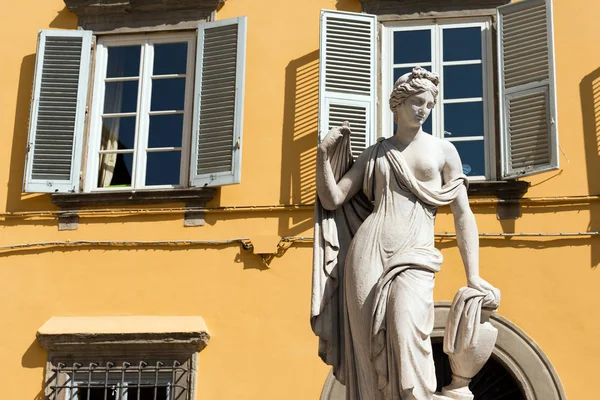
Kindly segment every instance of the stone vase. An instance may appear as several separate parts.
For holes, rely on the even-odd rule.
[[[468,386],[471,380],[481,369],[485,364],[491,355],[497,339],[498,330],[488,322],[491,311],[486,310],[482,310],[482,321],[486,321],[480,325],[477,340],[477,346],[466,350],[460,353],[449,355],[450,364],[452,371],[452,382],[447,386],[442,389],[442,395],[455,400],[473,400],[474,397]]]

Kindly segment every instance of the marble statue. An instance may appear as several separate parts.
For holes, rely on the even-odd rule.
[[[346,400],[472,399],[468,386],[469,381],[488,359],[495,342],[494,329],[489,323],[481,324],[481,310],[498,307],[500,292],[479,276],[479,247],[477,226],[467,198],[467,180],[457,151],[451,143],[422,131],[422,125],[436,104],[439,80],[437,75],[419,67],[397,79],[389,101],[398,128],[394,136],[381,140],[367,149],[354,162],[350,147],[350,126],[346,123],[330,130],[317,149],[317,191],[311,320],[312,329],[319,337],[319,356],[332,367],[336,379],[346,386]],[[436,378],[430,338],[434,322],[433,290],[435,273],[441,269],[442,255],[434,246],[434,221],[437,208],[449,204],[454,216],[458,247],[464,263],[468,286],[459,291],[452,306],[444,347],[451,359],[454,381],[440,394],[436,394]]]

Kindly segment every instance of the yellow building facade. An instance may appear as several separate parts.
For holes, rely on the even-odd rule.
[[[59,230],[59,208],[48,193],[24,193],[22,189],[38,31],[42,29],[77,30],[78,18],[61,0],[28,0],[7,3],[2,19],[1,123],[3,130],[0,163],[0,201],[2,212],[0,236],[0,352],[3,361],[0,367],[5,399],[44,399],[47,353],[36,340],[36,332],[50,317],[138,316],[202,316],[210,332],[210,344],[198,354],[196,399],[318,399],[330,369],[317,357],[317,342],[309,323],[315,164],[319,99],[319,18],[321,9],[361,12],[359,0],[309,0],[293,2],[228,0],[212,14],[217,21],[246,16],[247,28],[241,183],[220,187],[203,209],[205,225],[184,227],[185,203],[164,201],[160,204],[96,205],[75,210],[79,217],[77,229]],[[600,329],[597,265],[600,261],[600,245],[595,232],[600,230],[600,182],[595,177],[600,164],[598,137],[600,62],[594,39],[600,35],[600,4],[583,0],[553,1],[560,168],[521,179],[531,184],[521,200],[508,202],[522,214],[516,219],[499,219],[499,196],[471,196],[471,205],[481,234],[527,234],[523,236],[481,236],[481,275],[503,291],[499,315],[525,333],[548,358],[568,399],[589,399],[595,396],[594,375],[600,355],[596,334]],[[466,281],[455,239],[439,236],[436,240],[445,260],[436,280],[435,301],[449,301]],[[438,210],[436,234],[455,232],[449,208]],[[434,16],[425,12],[397,16],[398,22]],[[454,19],[461,12],[441,10]],[[388,101],[380,98],[378,108]]]

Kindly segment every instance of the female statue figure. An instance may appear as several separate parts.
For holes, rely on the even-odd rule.
[[[336,378],[345,385],[348,400],[428,400],[434,398],[436,382],[430,337],[434,321],[433,289],[435,272],[440,271],[442,256],[434,246],[434,220],[437,207],[449,205],[454,216],[458,247],[463,260],[469,286],[499,299],[499,292],[479,276],[478,255],[478,230],[467,199],[467,182],[458,153],[452,144],[424,132],[421,127],[436,103],[439,79],[437,75],[418,67],[397,79],[389,101],[397,126],[395,136],[380,141],[365,150],[354,163],[350,151],[350,128],[347,124],[331,129],[318,147],[317,162],[317,193],[311,325],[320,339],[319,353],[325,362],[333,366]]]

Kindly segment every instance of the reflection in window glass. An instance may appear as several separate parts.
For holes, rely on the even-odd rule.
[[[468,28],[451,28],[443,29],[443,61],[449,61],[476,60],[482,60],[482,35],[480,27],[470,27]]]
[[[108,47],[107,73],[106,78],[123,77],[134,77],[139,76],[140,70],[140,60],[141,46],[138,45],[134,46],[126,46]]]
[[[172,79],[152,79],[152,86],[151,102],[150,111],[176,110],[184,110],[185,92],[185,78],[174,78]]]
[[[135,133],[136,117],[104,117],[102,120],[102,131],[101,146],[100,150],[133,150],[135,141]]]
[[[476,140],[474,141],[468,141],[452,142],[457,149],[461,159],[463,168],[463,173],[468,176],[485,176],[485,153],[483,140]]]
[[[443,86],[444,84],[444,99],[453,99],[479,97],[483,97],[483,87],[482,64],[477,64],[473,65],[444,66]]]
[[[147,163],[145,185],[179,185],[180,181],[180,175],[181,151],[169,151],[167,152],[147,152]]]
[[[431,62],[431,30],[415,30],[413,31],[395,31],[393,40],[394,64],[411,63],[415,64],[420,63]]]
[[[132,185],[133,163],[133,153],[104,153],[100,155],[99,171],[98,182],[98,187],[106,188],[107,187],[129,187]]]
[[[484,136],[484,123],[483,104],[480,100],[476,102],[454,103],[444,105],[444,138],[452,138],[470,136]]]
[[[138,80],[133,81],[113,82],[105,82],[104,113],[117,113],[136,112],[137,108],[138,84]]]
[[[154,47],[154,60],[153,73],[154,75],[177,74],[186,74],[187,54],[187,42],[177,43],[155,44]]]
[[[181,147],[182,145],[183,122],[184,116],[183,114],[172,114],[170,115],[156,115],[150,116],[148,144],[148,148],[173,147]]]

